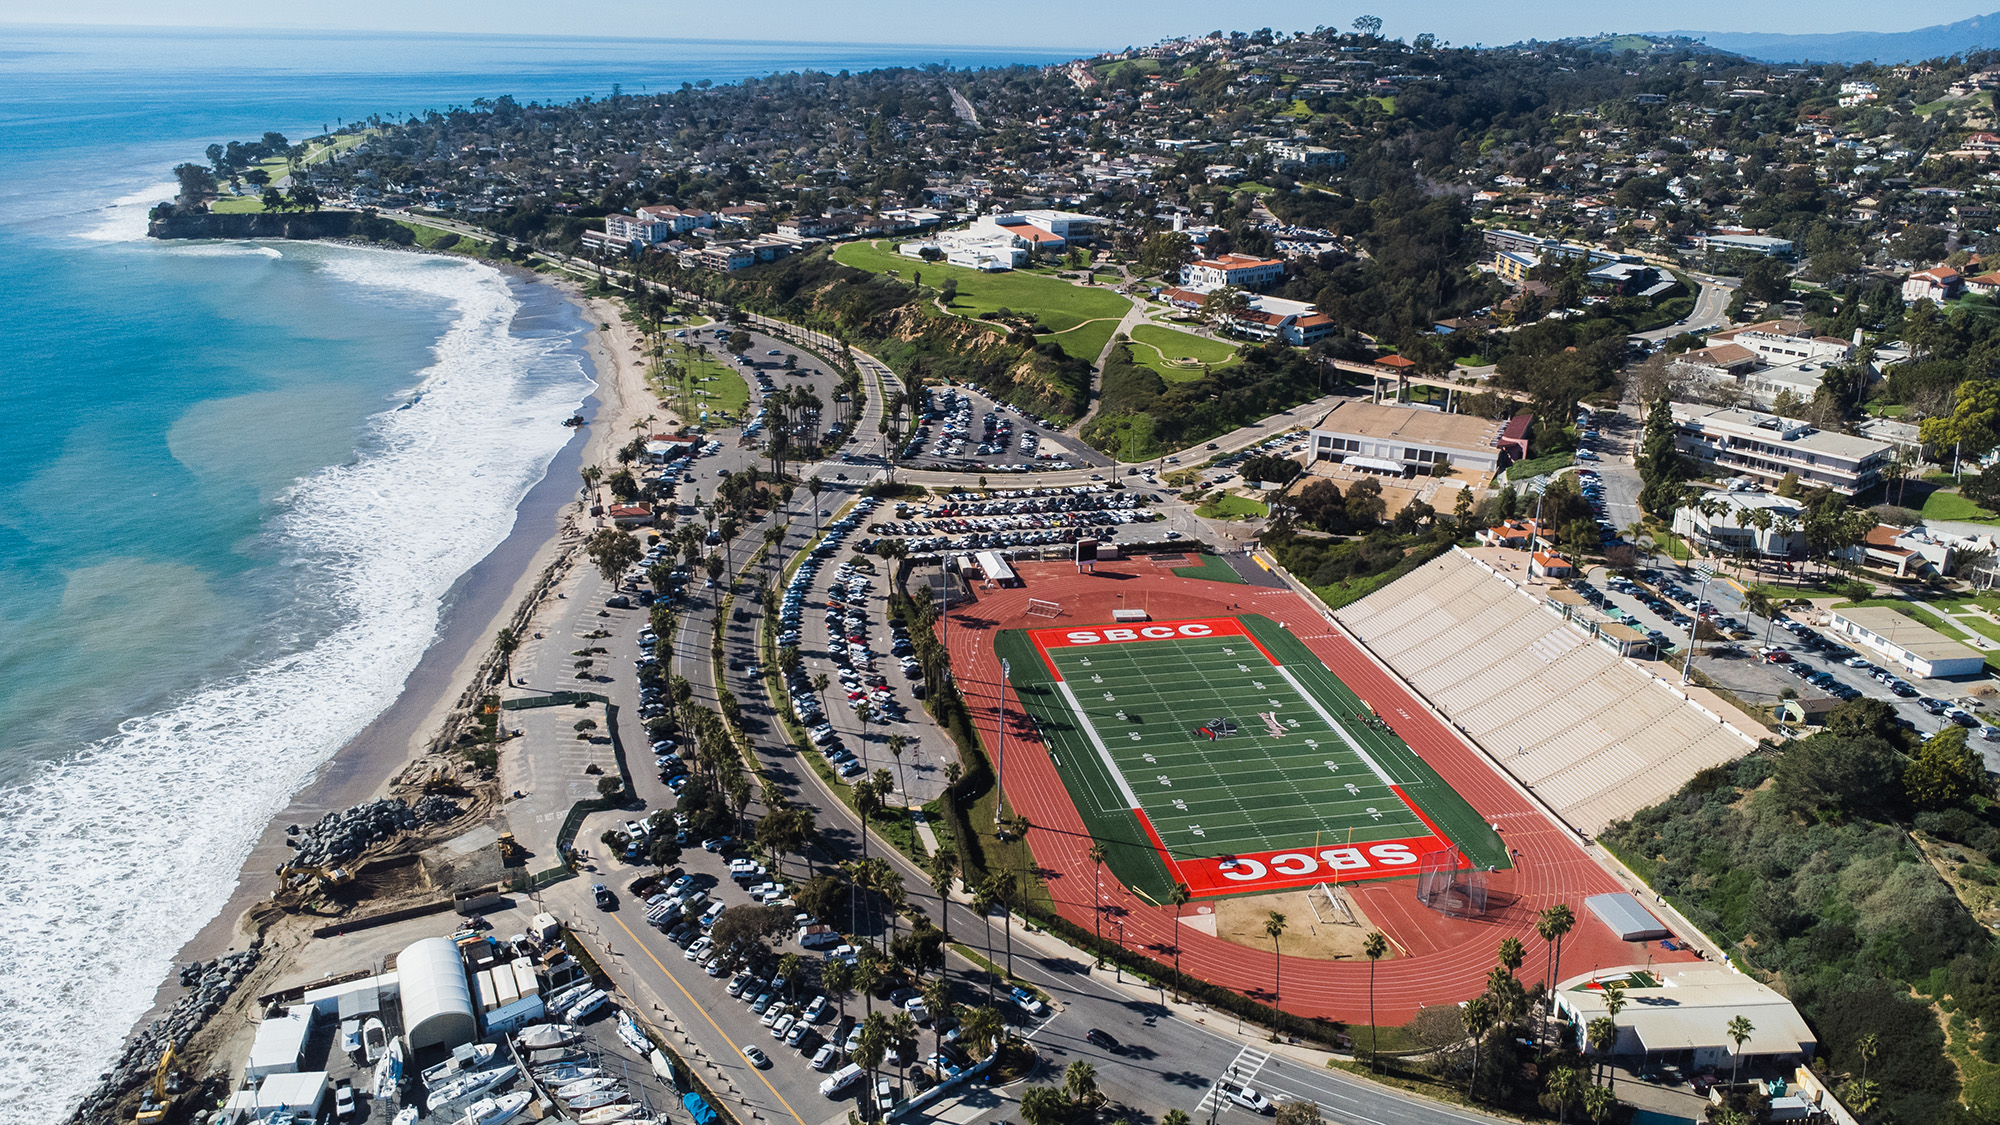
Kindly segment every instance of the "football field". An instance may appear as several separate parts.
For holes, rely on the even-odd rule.
[[[1011,683],[1095,841],[1106,845],[1106,862],[1127,886],[1163,902],[1175,882],[1187,884],[1196,897],[1408,875],[1427,869],[1505,865],[1506,851],[1480,818],[1294,637],[1262,617],[1244,617],[1044,629],[1002,635]]]

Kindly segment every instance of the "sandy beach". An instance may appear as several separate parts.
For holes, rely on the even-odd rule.
[[[177,955],[177,963],[207,959],[247,945],[253,936],[246,914],[277,888],[276,868],[290,857],[285,827],[312,823],[325,814],[388,795],[392,780],[425,751],[480,670],[496,633],[534,591],[543,572],[595,525],[579,505],[582,465],[613,463],[616,449],[632,439],[634,421],[653,414],[657,430],[676,424],[645,386],[639,333],[624,321],[620,308],[610,301],[585,297],[575,283],[510,269],[518,284],[552,284],[580,309],[589,329],[585,344],[597,385],[581,410],[586,423],[520,503],[513,528],[501,545],[460,577],[446,596],[438,633],[398,695],[372,723],[327,761],[272,819],[245,862],[230,901]],[[256,979],[281,970],[288,952],[304,942],[309,920],[283,919],[266,932],[266,957],[258,972],[215,1019],[226,1022],[257,989]],[[183,992],[170,973],[140,1027]]]

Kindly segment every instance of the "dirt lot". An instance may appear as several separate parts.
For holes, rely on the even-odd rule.
[[[1329,905],[1324,892],[1299,890],[1225,899],[1215,902],[1215,932],[1221,939],[1267,952],[1273,944],[1264,927],[1271,910],[1285,915],[1287,927],[1279,943],[1283,956],[1327,960],[1364,959],[1363,942],[1375,928],[1352,897],[1341,891],[1340,896],[1355,920],[1350,925]],[[1385,960],[1399,956],[1393,942]]]

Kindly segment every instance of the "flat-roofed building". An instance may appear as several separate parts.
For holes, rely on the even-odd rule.
[[[1808,423],[1752,410],[1675,402],[1671,406],[1678,450],[1709,465],[1774,484],[1793,473],[1807,486],[1822,486],[1849,497],[1876,484],[1884,467],[1890,462],[1893,446],[1887,442],[1818,430]]]
[[[1500,469],[1504,453],[1498,443],[1504,430],[1504,424],[1474,416],[1362,402],[1342,402],[1329,411],[1310,431],[1312,459],[1337,461],[1371,471],[1428,473],[1439,460],[1447,460],[1454,467],[1492,474]]]
[[[1284,261],[1278,259],[1231,253],[1215,258],[1198,259],[1183,268],[1182,281],[1186,288],[1204,293],[1225,286],[1245,289],[1258,289],[1281,280],[1284,273]]]
[[[1984,672],[1984,658],[1979,652],[1947,637],[1918,621],[1887,607],[1851,607],[1831,610],[1831,626],[1835,631],[1885,655],[1919,676],[1933,678],[1975,675]]]
[[[1672,523],[1675,533],[1732,554],[1753,553],[1775,558],[1792,558],[1803,552],[1805,509],[1800,503],[1768,492],[1699,492],[1699,501],[1677,509]],[[1701,502],[1720,507],[1721,511],[1704,511]],[[1769,523],[1753,513],[1760,511],[1771,513]]]
[[[1606,993],[1597,981],[1656,978],[1658,986],[1627,986],[1624,991],[1625,1005],[1615,1020],[1618,1036],[1608,1053],[1617,1057],[1640,1057],[1690,1068],[1728,1069],[1734,1063],[1785,1067],[1813,1058],[1818,1038],[1785,996],[1743,974],[1710,965],[1676,969],[1635,965],[1601,970],[1562,982],[1554,996],[1559,1016],[1567,1017],[1579,1031],[1609,1013]],[[1739,1047],[1730,1034],[1730,1022],[1738,1016],[1748,1019],[1753,1029]]]

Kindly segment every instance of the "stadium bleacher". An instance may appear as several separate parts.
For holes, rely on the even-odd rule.
[[[1515,585],[1457,549],[1336,613],[1338,622],[1459,727],[1493,760],[1579,831],[1594,836],[1610,823],[1669,796],[1701,769],[1742,757],[1755,743],[1624,659],[1592,642],[1586,634],[1546,606],[1539,594]]]

